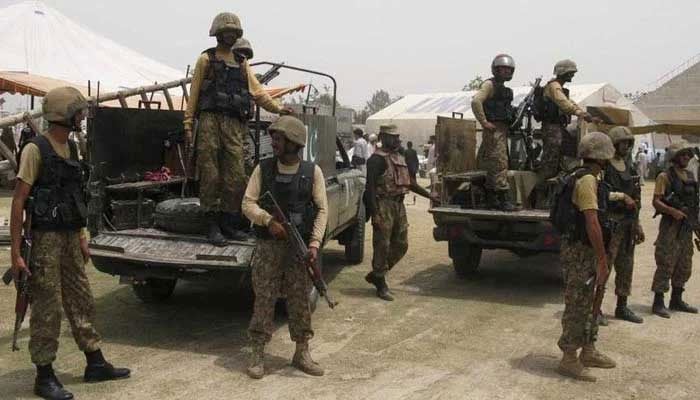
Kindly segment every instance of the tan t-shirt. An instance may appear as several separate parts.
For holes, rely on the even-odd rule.
[[[657,177],[655,183],[654,195],[664,196],[668,187],[670,186],[670,180],[668,176],[667,172],[661,172]],[[688,174],[687,170],[674,167],[675,170],[681,180],[685,182],[688,178]]]
[[[256,104],[273,113],[280,113],[281,107],[267,92],[251,70],[247,60],[239,64],[237,62],[232,51],[226,51],[217,47],[216,52],[216,57],[230,65],[238,65],[243,68],[248,80],[249,91]],[[209,64],[209,55],[205,52],[198,57],[193,74],[190,89],[190,95],[184,117],[184,123],[185,129],[191,129],[198,105],[201,86],[208,72]]]
[[[328,207],[325,183],[325,179],[322,171],[319,166],[315,166],[312,197],[318,211],[313,227],[310,243],[310,247],[320,248],[326,229],[328,214]],[[256,166],[250,177],[244,196],[242,203],[242,211],[247,218],[256,225],[263,226],[267,226],[273,217],[258,205],[258,201],[260,197],[261,183],[261,176],[260,167]],[[300,164],[288,165],[283,164],[278,161],[277,165],[279,173],[291,175],[296,174],[299,168]]]
[[[572,201],[578,210],[582,212],[588,210],[598,210],[597,187],[600,176],[596,177],[590,174],[587,174],[577,180],[572,196]]]

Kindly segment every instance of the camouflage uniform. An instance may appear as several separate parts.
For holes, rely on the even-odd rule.
[[[612,233],[608,249],[608,262],[614,266],[615,274],[615,294],[618,296],[623,296],[627,297],[631,295],[631,287],[633,275],[636,228],[636,220],[631,223],[629,221],[621,222]]]
[[[493,122],[498,129],[494,131],[484,129],[482,138],[483,140],[481,147],[484,149],[481,160],[482,164],[478,168],[486,170],[486,187],[491,190],[500,191],[510,190],[507,179],[508,173],[507,140],[508,127],[506,123],[500,122]]]
[[[373,235],[373,257],[372,264],[374,276],[384,277],[389,270],[404,257],[408,248],[408,241],[407,237],[408,225],[405,207],[403,203],[404,197],[409,190],[411,183],[404,157],[396,152],[389,153],[379,149],[375,151],[374,156],[383,158],[386,168],[382,176],[377,179],[376,186],[376,209],[372,215]]]
[[[541,181],[554,177],[561,171],[565,170],[565,167],[562,154],[562,132],[563,128],[557,123],[549,123],[543,122],[542,127],[543,152],[542,154],[538,172],[538,176]]]
[[[61,304],[68,319],[74,339],[82,352],[97,351],[100,347],[100,337],[94,327],[95,307],[88,280],[85,271],[85,264],[80,248],[80,232],[33,232],[32,275],[30,279],[31,309],[29,350],[31,354],[32,362],[38,365],[46,365],[55,361],[61,324]]]
[[[658,235],[655,245],[655,258],[657,266],[652,285],[652,291],[656,293],[664,293],[669,291],[669,280],[673,288],[683,288],[690,277],[692,268],[693,245],[692,241],[693,235],[692,231],[686,229],[680,221],[676,221],[669,217],[664,216],[661,221]]]
[[[282,289],[285,289],[287,308],[289,316],[289,330],[291,338],[294,342],[305,342],[312,338],[314,333],[311,327],[311,315],[308,298],[308,294],[311,289],[311,282],[303,264],[298,261],[288,241],[266,240],[260,240],[252,261],[252,282],[256,298],[252,317],[249,328],[249,334],[252,342],[263,345],[270,341],[274,328],[274,315],[275,303]]]
[[[373,216],[373,256],[372,265],[375,276],[384,277],[388,271],[401,260],[408,250],[408,223],[403,198],[391,199],[393,198],[379,198],[377,201],[377,208],[375,216],[380,218],[376,222]]]
[[[199,117],[199,123],[197,143],[197,164],[199,168],[200,182],[199,194],[202,207],[207,211],[222,211],[232,213],[239,211],[242,198],[246,183],[246,176],[244,166],[243,141],[247,130],[246,123],[237,118],[228,116],[221,113],[202,112]]]
[[[565,237],[562,241],[560,256],[561,266],[564,272],[565,288],[564,298],[565,302],[565,308],[561,321],[563,330],[558,345],[562,351],[572,351],[577,350],[590,342],[594,342],[597,337],[598,327],[592,320],[592,310],[595,284],[596,264],[596,257],[592,247],[577,240],[572,240]],[[593,281],[588,282],[592,277]]]

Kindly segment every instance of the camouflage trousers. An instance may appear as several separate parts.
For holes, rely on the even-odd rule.
[[[241,204],[246,185],[246,176],[244,166],[243,140],[247,132],[246,124],[235,118],[218,113],[202,112],[199,117],[197,144],[197,164],[199,171],[199,194],[201,205],[206,211],[221,211],[234,213],[240,211]]]
[[[482,139],[480,163],[479,169],[486,170],[486,188],[491,190],[500,191],[509,189],[507,178],[508,170],[507,137],[508,127],[505,123],[498,122],[494,123],[497,128],[495,131],[484,129]]]
[[[401,260],[408,250],[408,224],[405,207],[402,198],[379,198],[377,201],[377,209],[372,218],[373,232],[373,253],[372,266],[374,275],[382,277],[390,270]]]
[[[564,273],[565,286],[564,299],[565,307],[561,322],[563,330],[558,345],[562,351],[574,351],[597,339],[598,327],[592,320],[592,312],[595,282],[596,260],[593,248],[580,242],[563,238],[561,247],[560,260]],[[592,277],[594,281],[588,282]]]
[[[85,264],[80,248],[80,232],[33,232],[33,245],[31,262],[32,272],[29,282],[31,301],[30,334],[29,349],[33,363],[39,365],[47,365],[55,360],[59,342],[62,315],[61,308],[65,311],[74,339],[81,351],[94,351],[99,349],[100,337],[94,327],[95,308],[93,298],[85,271]]]
[[[537,172],[539,183],[543,183],[548,179],[557,176],[560,171],[564,170],[562,151],[562,128],[559,124],[543,123],[542,125],[543,147],[543,151],[538,171]]]
[[[657,267],[653,279],[651,290],[656,293],[664,293],[669,291],[669,280],[672,287],[683,288],[691,276],[692,268],[693,245],[692,241],[693,235],[692,231],[686,229],[682,223],[671,219],[670,217],[664,216],[661,221],[658,235],[655,245],[655,258]]]
[[[298,262],[288,241],[266,240],[258,240],[258,245],[252,260],[252,282],[255,296],[253,313],[248,331],[251,342],[259,344],[264,344],[270,341],[274,328],[274,316],[275,304],[280,295],[286,295],[287,308],[289,319],[289,330],[292,341],[297,342],[306,342],[315,335],[311,327],[311,314],[309,302],[309,295],[312,284],[303,264]]]
[[[631,293],[631,287],[633,275],[635,243],[636,227],[637,221],[630,222],[626,222],[619,225],[612,233],[608,247],[608,262],[614,266],[615,274],[615,295],[628,297]]]

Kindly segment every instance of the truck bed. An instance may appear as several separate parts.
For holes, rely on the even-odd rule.
[[[96,267],[100,269],[100,259],[112,259],[118,261],[165,267],[217,269],[248,269],[255,247],[255,241],[239,242],[230,240],[227,246],[219,247],[209,244],[203,236],[178,234],[166,232],[155,229],[134,229],[111,232],[102,232],[91,239],[90,244],[91,251]]]

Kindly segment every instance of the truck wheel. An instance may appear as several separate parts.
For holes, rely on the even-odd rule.
[[[201,208],[200,203],[198,198],[186,198],[182,199],[178,198],[164,201],[157,204],[154,215],[154,219],[156,227],[168,231],[186,234],[199,234],[206,231],[207,225],[207,219],[205,211]]]
[[[482,253],[482,248],[468,244],[466,250],[458,256],[452,258],[455,271],[460,278],[465,278],[474,275],[477,271]]]
[[[345,254],[346,260],[352,264],[360,264],[363,260],[364,256],[365,238],[366,216],[366,210],[363,201],[360,201],[359,209],[357,215],[357,223],[348,229],[352,229],[352,235],[350,241],[345,246]]]
[[[165,301],[172,295],[178,279],[147,278],[145,281],[132,284],[132,288],[136,296],[144,303],[156,303]]]

